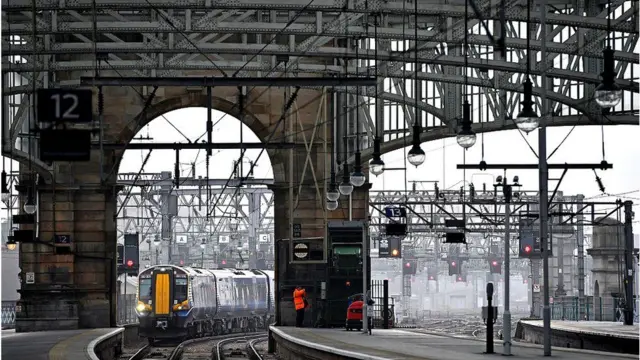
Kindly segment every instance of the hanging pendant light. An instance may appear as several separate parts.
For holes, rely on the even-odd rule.
[[[351,173],[350,178],[350,182],[354,187],[358,187],[363,185],[365,183],[366,179],[365,175],[362,171],[361,160],[361,155],[358,151],[355,155],[355,162],[354,171]]]
[[[369,172],[376,176],[378,176],[382,174],[384,170],[384,163],[381,158],[380,143],[380,138],[376,137],[374,140],[374,144],[373,157],[369,164]]]
[[[5,202],[5,205],[10,199],[10,192],[8,188],[7,174],[5,170],[2,170],[1,177],[1,201]]]
[[[417,167],[423,163],[424,163],[426,156],[425,152],[421,149],[420,144],[420,138],[421,126],[415,123],[413,127],[413,132],[412,147],[408,153],[407,160],[413,165]]]
[[[598,105],[603,108],[606,109],[616,106],[621,101],[622,95],[622,91],[615,81],[616,73],[614,63],[614,52],[609,45],[607,48],[603,50],[604,64],[604,69],[601,74],[602,78],[602,82],[595,90],[595,100]]]
[[[27,199],[23,207],[25,213],[30,214],[34,214],[36,211],[36,207],[35,202],[33,196],[33,192],[30,188],[28,191]]]
[[[457,134],[457,142],[462,148],[467,149],[473,146],[476,142],[476,136],[475,132],[471,129],[470,106],[469,102],[466,99],[463,105],[463,118],[462,127],[461,131]]]
[[[337,201],[340,195],[339,191],[338,191],[336,182],[335,177],[335,173],[333,173],[332,176],[331,182],[329,186],[329,188],[326,193],[327,200],[330,201]]]
[[[352,193],[353,189],[353,185],[351,184],[350,179],[348,165],[345,160],[345,162],[343,168],[343,180],[341,184],[339,186],[339,193],[345,196],[349,196]]]
[[[338,201],[332,201],[328,200],[326,203],[326,206],[327,210],[332,211],[336,210],[338,207]]]
[[[518,128],[526,133],[528,133],[538,128],[540,121],[538,114],[533,110],[532,91],[532,84],[529,78],[527,78],[524,83],[524,97],[521,102],[522,106],[522,111],[520,112],[515,120],[515,122]]]

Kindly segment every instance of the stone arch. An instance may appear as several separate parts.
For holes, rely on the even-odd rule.
[[[140,113],[136,115],[137,121],[129,128],[123,129],[117,142],[129,144],[139,131],[150,122],[165,114],[175,110],[197,107],[207,107],[207,95],[202,93],[187,93],[167,98],[149,106],[144,114]],[[263,142],[267,141],[271,129],[263,124],[255,114],[245,110],[242,122]],[[220,97],[214,95],[212,98],[212,109],[224,112],[240,120],[240,110],[237,104]],[[276,171],[276,169],[284,166],[284,158],[278,155],[277,151],[267,150],[273,171],[274,181],[276,183],[285,181],[283,171]],[[116,169],[119,169],[125,151],[119,151],[116,155]]]

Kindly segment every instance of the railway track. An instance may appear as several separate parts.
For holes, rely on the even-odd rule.
[[[177,344],[163,343],[152,345],[146,345],[139,349],[132,355],[124,355],[119,358],[122,360],[205,360],[217,359],[217,351],[220,343],[226,343],[239,341],[239,339],[245,339],[245,341],[250,341],[256,339],[266,339],[268,335],[261,333],[240,335],[236,334],[205,337],[187,340]],[[251,360],[262,360],[262,358],[258,358],[252,357]]]
[[[267,341],[267,335],[256,335],[254,336],[239,336],[222,340],[218,342],[214,351],[214,360],[265,360],[257,346],[260,343]]]

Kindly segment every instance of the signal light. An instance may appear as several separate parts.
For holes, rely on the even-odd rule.
[[[494,259],[489,259],[490,269],[490,273],[493,274],[501,274],[502,272],[501,265],[501,261],[497,259],[493,258]]]
[[[429,280],[434,280],[434,276],[429,276]]]
[[[407,262],[405,265],[405,267],[410,268],[411,267],[411,263]]]
[[[531,247],[528,245],[527,244],[524,248],[525,253],[530,253],[531,251]]]
[[[393,257],[397,257],[399,255],[399,251],[397,249],[393,249],[391,253]]]
[[[497,266],[498,262],[497,264],[497,261],[493,260],[495,261],[492,261],[492,265],[495,266]]]
[[[184,265],[184,260],[180,260],[180,265]]]
[[[450,260],[448,263],[449,267],[449,275],[457,275],[461,274],[461,270],[457,263],[458,262],[454,260]]]
[[[222,265],[226,265],[226,260],[222,260],[221,264],[222,262]]]
[[[454,261],[452,261],[451,264],[451,266],[455,267],[456,266],[456,262]]]
[[[127,266],[129,267],[133,267],[134,263],[133,260],[128,260],[127,262]]]
[[[462,281],[462,277],[460,275],[458,278],[458,281]]]

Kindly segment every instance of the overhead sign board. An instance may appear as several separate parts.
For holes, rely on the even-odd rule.
[[[386,207],[385,210],[385,214],[387,217],[394,218],[406,218],[407,214],[405,208],[401,207]]]
[[[93,121],[93,108],[92,104],[93,98],[93,94],[91,90],[85,89],[37,89],[37,116],[39,122],[54,123],[64,122],[79,123],[87,123]]]

